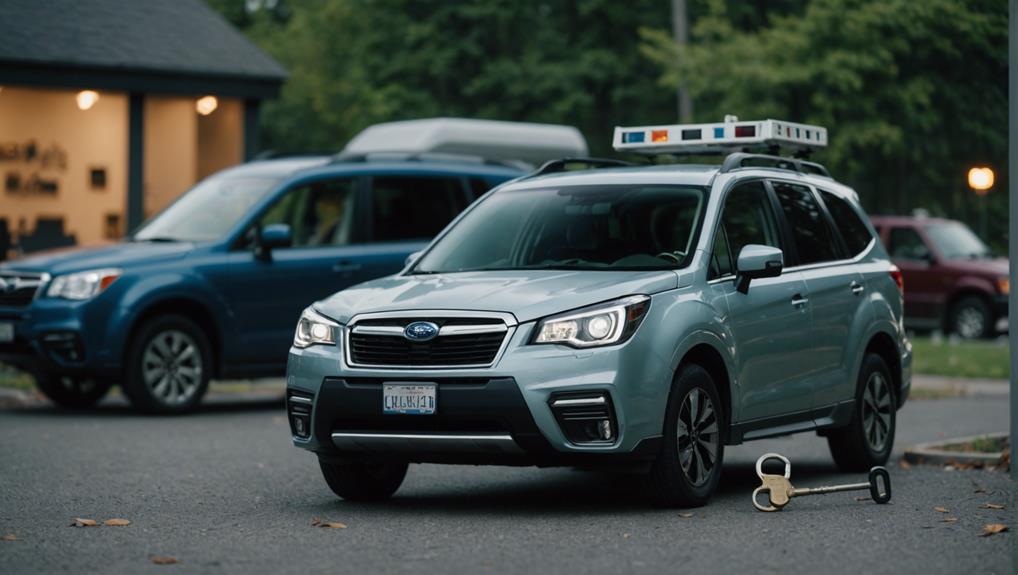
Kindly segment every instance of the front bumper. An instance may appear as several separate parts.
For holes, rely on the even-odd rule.
[[[304,349],[291,349],[287,371],[288,392],[311,400],[309,438],[294,437],[294,444],[330,459],[394,459],[417,462],[529,465],[628,465],[651,460],[658,452],[668,387],[659,383],[671,380],[667,363],[649,351],[639,332],[624,345],[578,351],[564,346],[527,345],[534,323],[519,325],[493,368],[429,370],[413,369],[354,369],[347,365],[338,346],[314,346]],[[611,405],[615,433],[611,441],[582,443],[569,441],[551,405],[554,398],[602,393]],[[437,409],[435,415],[382,415],[382,382],[429,382],[437,384]]]
[[[55,373],[67,375],[85,374],[102,375],[115,373],[119,366],[109,354],[101,334],[105,331],[105,318],[88,307],[88,302],[75,302],[35,298],[30,306],[17,308],[11,307],[0,307],[0,321],[13,324],[14,340],[10,342],[0,342],[0,361],[34,373]]]

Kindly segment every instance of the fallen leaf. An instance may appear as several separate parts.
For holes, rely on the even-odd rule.
[[[338,529],[343,529],[347,528],[347,525],[337,522],[332,522],[324,521],[318,518],[313,518],[311,524],[312,526],[316,527]]]
[[[95,520],[91,519],[75,518],[71,526],[78,527],[89,527],[98,526],[98,524]]]
[[[985,524],[983,530],[980,536],[986,537],[991,536],[998,533],[1004,532],[1009,530],[1008,526],[1001,524]]]
[[[954,523],[958,521],[958,518],[954,517],[948,517],[944,519],[941,521],[944,523]]]
[[[112,518],[104,521],[104,525],[109,526],[126,526],[131,524],[131,521],[125,519],[117,518]]]
[[[868,501],[871,499],[870,497],[862,496],[858,496],[853,499],[858,502]]]
[[[902,458],[899,462],[899,467],[904,470],[908,470],[911,469],[912,465],[907,461],[903,459]]]
[[[6,534],[1,537],[0,536],[0,540],[5,541],[19,541],[19,538],[14,534]]]
[[[976,494],[986,493],[986,491],[985,489],[981,487],[978,487],[972,492]]]
[[[938,507],[934,507],[934,509],[936,512],[943,513],[948,513],[948,510],[945,508],[941,506],[936,506]]]
[[[683,518],[690,518],[694,516],[694,514],[690,512],[680,512],[678,515]]]
[[[628,539],[630,538],[630,534],[628,533],[624,533],[623,535],[623,539]]]
[[[980,508],[998,510],[1005,509],[1005,505],[990,503],[984,503],[984,504],[980,506]]]
[[[175,557],[169,556],[154,555],[150,557],[152,564],[162,565],[166,565],[175,564],[179,562]]]

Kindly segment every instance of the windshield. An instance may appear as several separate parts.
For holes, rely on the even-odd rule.
[[[209,241],[219,239],[238,222],[256,202],[263,198],[280,179],[261,177],[219,177],[204,180],[186,193],[147,223],[131,237],[133,241]]]
[[[931,224],[926,227],[926,233],[941,255],[948,259],[973,259],[994,257],[991,251],[966,225],[959,223],[947,223],[945,224]]]
[[[529,190],[506,190],[493,194],[472,209],[420,260],[412,273],[433,273],[484,270],[546,269],[644,270],[677,268],[685,263],[700,222],[705,193],[704,188],[667,185],[644,185],[640,186],[575,186]]]

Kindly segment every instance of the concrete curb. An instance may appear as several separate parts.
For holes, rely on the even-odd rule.
[[[1010,436],[1006,431],[972,436],[942,440],[920,444],[906,449],[903,456],[906,461],[913,464],[932,464],[939,465],[954,464],[984,466],[992,466],[999,465],[1005,462],[1007,452],[993,453],[983,453],[952,451],[945,450],[943,446],[969,442],[981,438],[993,439]]]

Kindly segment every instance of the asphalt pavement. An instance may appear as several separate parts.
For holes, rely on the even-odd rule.
[[[0,541],[0,573],[89,572],[118,573],[712,573],[1013,573],[1018,559],[1015,483],[1003,472],[918,466],[903,469],[897,462],[904,447],[939,438],[1008,430],[1008,401],[998,395],[911,401],[901,413],[892,472],[893,498],[889,506],[856,500],[853,493],[796,499],[782,513],[760,513],[750,505],[750,492],[758,483],[752,466],[759,454],[774,450],[791,458],[793,484],[811,486],[865,480],[862,476],[839,473],[832,464],[824,440],[808,434],[744,444],[728,449],[721,487],[713,501],[686,518],[681,511],[654,509],[643,501],[638,477],[564,469],[415,465],[397,496],[385,503],[348,503],[334,497],[322,480],[314,456],[291,446],[281,400],[256,394],[242,398],[222,397],[195,415],[171,418],[137,416],[117,397],[85,413],[59,411],[44,403],[0,409],[0,535],[15,534],[17,541]],[[131,520],[127,527],[70,527],[75,518]],[[1014,531],[980,538],[985,523],[1009,524]],[[343,530],[312,526],[315,518],[347,525]],[[154,565],[152,556],[174,557],[176,565]],[[1006,505],[1002,510],[980,508],[985,502]]]

